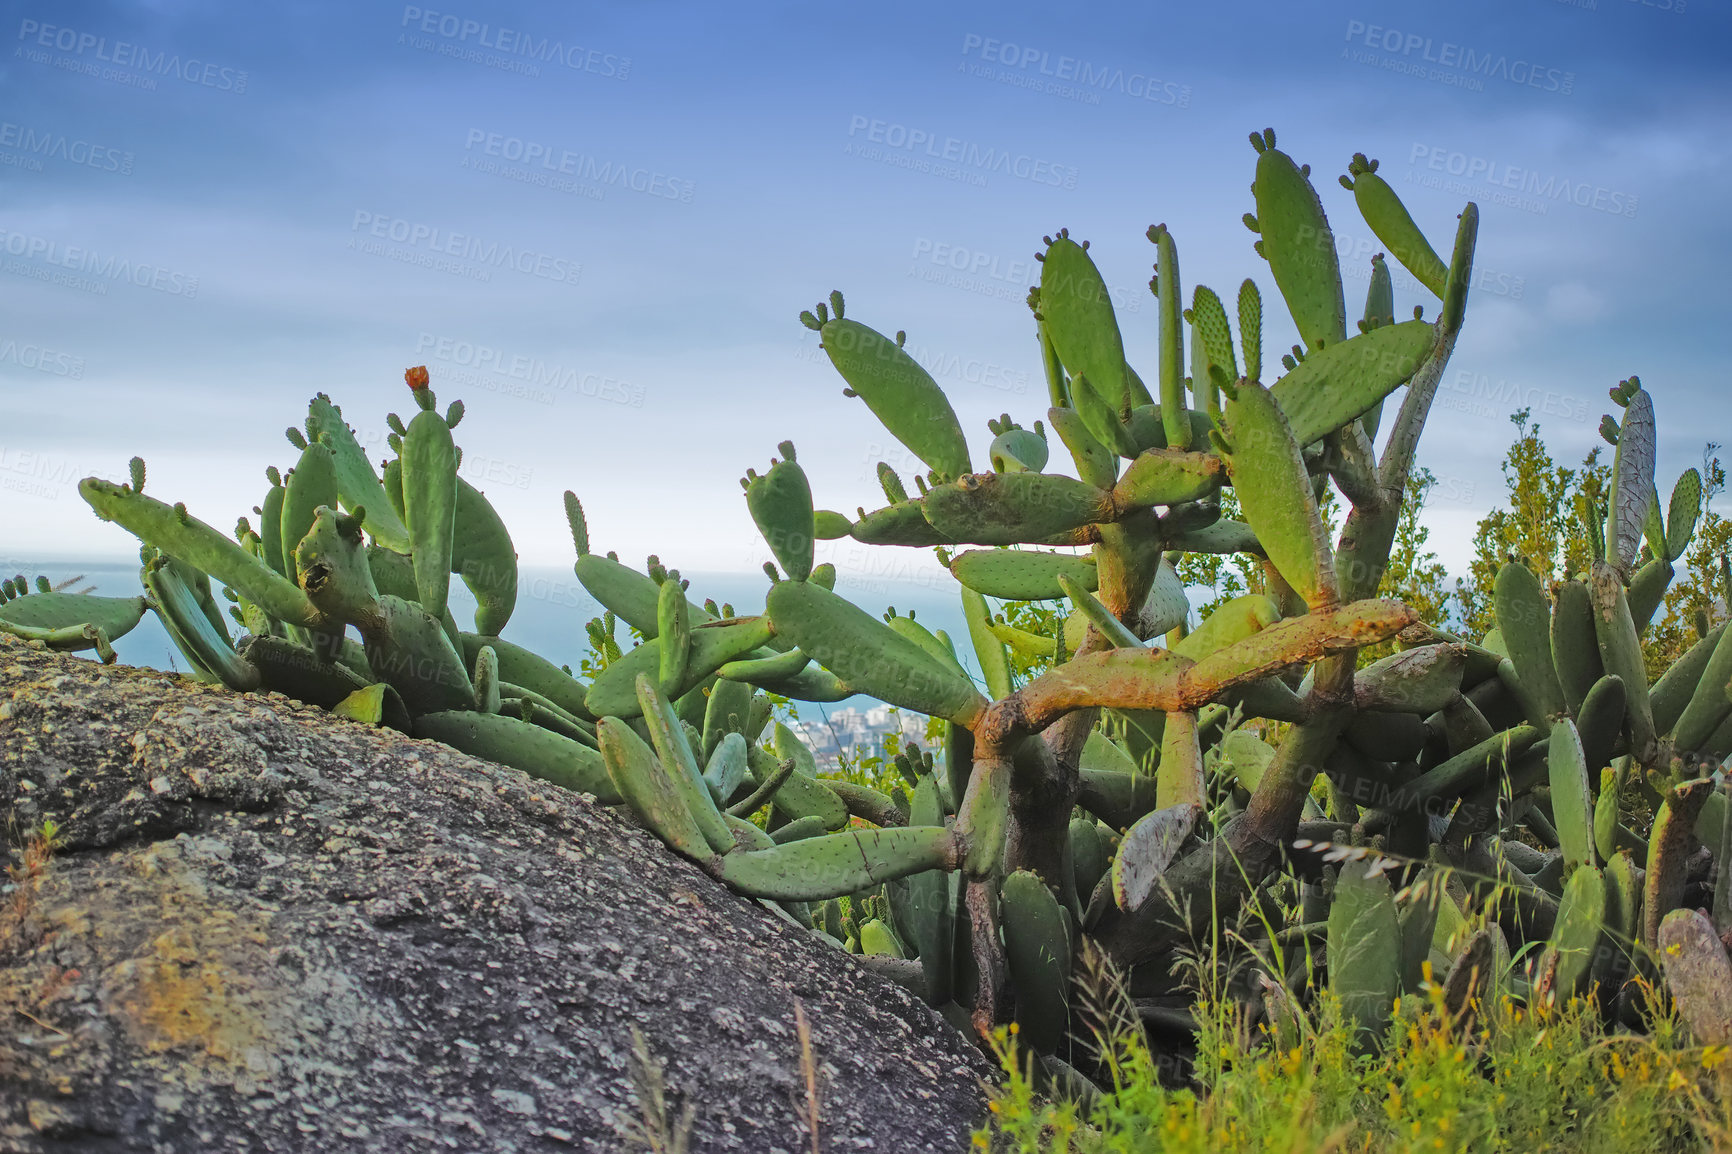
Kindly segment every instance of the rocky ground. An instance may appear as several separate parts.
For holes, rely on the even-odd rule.
[[[173,675],[46,653],[0,635],[0,807],[14,880],[26,869],[20,848],[47,817],[63,826],[63,843],[36,875],[0,891],[0,1151],[628,1151],[647,1083],[634,1060],[634,1028],[665,1073],[669,1117],[691,1107],[693,1151],[812,1151],[796,1006],[809,1021],[823,1152],[964,1150],[992,1069],[970,1042],[910,994],[759,905],[730,893],[610,809],[444,746],[336,719],[277,695],[239,695]]]

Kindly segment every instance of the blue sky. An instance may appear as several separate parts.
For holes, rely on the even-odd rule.
[[[121,478],[134,452],[150,463],[150,490],[225,528],[263,496],[262,466],[294,461],[282,432],[321,389],[377,444],[386,411],[407,409],[403,368],[427,363],[441,400],[464,398],[466,473],[499,504],[527,564],[570,564],[560,492],[581,494],[597,547],[694,570],[751,572],[769,555],[756,539],[735,479],[792,438],[824,507],[880,505],[873,464],[899,451],[830,369],[796,314],[839,287],[854,317],[907,338],[946,388],[983,460],[988,418],[1005,411],[1030,425],[1046,408],[1025,294],[1042,234],[1064,227],[1087,240],[1116,295],[1132,363],[1149,367],[1156,338],[1146,226],[1170,224],[1187,284],[1274,286],[1242,225],[1254,159],[1246,134],[1273,125],[1282,148],[1313,167],[1347,265],[1349,300],[1362,293],[1372,238],[1335,179],[1356,150],[1370,154],[1444,252],[1463,201],[1480,203],[1479,290],[1419,456],[1441,479],[1427,516],[1443,560],[1461,572],[1473,523],[1498,497],[1511,410],[1530,405],[1559,457],[1572,464],[1592,445],[1608,386],[1639,372],[1660,412],[1663,485],[1732,428],[1717,337],[1728,302],[1732,22],[1723,3],[1669,0],[1096,5],[1059,17],[1053,5],[569,4],[8,3],[0,68],[0,568],[132,553],[132,539],[90,515],[74,486],[88,472]],[[837,564],[886,582],[919,576],[928,554],[835,548]],[[1294,340],[1283,318],[1264,339],[1274,349]],[[1430,298],[1398,290],[1403,311]]]

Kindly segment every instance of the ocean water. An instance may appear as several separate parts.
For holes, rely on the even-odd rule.
[[[589,650],[585,624],[605,612],[567,568],[525,567],[520,571],[518,602],[502,636],[574,671]],[[980,683],[978,664],[970,650],[959,597],[959,586],[941,570],[930,580],[844,572],[838,575],[836,591],[876,617],[891,605],[904,615],[911,609],[926,627],[948,631],[965,665]],[[54,560],[33,565],[16,563],[6,575],[22,571],[33,580],[38,572],[56,584],[72,576],[84,577],[74,588],[117,597],[141,593],[137,565],[105,560]],[[690,573],[689,598],[700,605],[707,596],[743,615],[761,613],[769,580],[761,573]],[[154,613],[147,613],[137,628],[114,644],[120,663],[183,672],[187,666]],[[834,703],[800,703],[801,718],[817,720],[842,709],[866,710],[879,703],[874,698],[859,695]],[[473,628],[474,600],[459,579],[452,578],[451,608],[461,628]],[[631,647],[630,629],[621,621],[614,632],[622,647]]]

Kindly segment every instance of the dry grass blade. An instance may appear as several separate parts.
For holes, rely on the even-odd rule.
[[[634,1025],[631,1030],[633,1042],[633,1077],[640,1103],[641,1118],[631,1120],[622,1127],[622,1138],[633,1148],[653,1154],[687,1154],[695,1108],[688,1102],[676,1119],[670,1120],[663,1065],[653,1057],[641,1032]]]
[[[800,1059],[805,1091],[803,1118],[810,1134],[812,1154],[821,1154],[820,1143],[820,1109],[817,1080],[817,1070],[811,1038],[810,1026],[801,1000],[795,999],[796,1030],[800,1047]]]

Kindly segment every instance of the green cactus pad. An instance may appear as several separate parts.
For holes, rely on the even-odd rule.
[[[734,889],[753,896],[781,901],[815,901],[857,892],[889,881],[930,870],[956,868],[958,856],[955,836],[945,827],[914,826],[889,829],[860,829],[804,839],[774,848],[725,854],[713,867],[716,876]]]
[[[414,736],[443,742],[471,755],[519,769],[530,776],[575,792],[591,794],[603,804],[619,804],[623,797],[610,780],[601,754],[585,745],[541,727],[506,716],[469,711],[446,711],[420,715],[414,722]]]
[[[1156,806],[1163,809],[1186,804],[1205,805],[1208,800],[1207,782],[1198,733],[1198,721],[1196,713],[1189,711],[1169,712],[1163,728],[1157,774]]]
[[[1328,916],[1327,958],[1331,990],[1340,998],[1344,1015],[1356,1028],[1360,1046],[1372,1046],[1383,1036],[1401,980],[1402,948],[1398,914],[1389,882],[1381,875],[1370,875],[1371,862],[1349,861],[1341,866]]]
[[[1494,584],[1494,603],[1499,629],[1526,696],[1541,715],[1528,717],[1531,724],[1544,727],[1566,712],[1565,696],[1558,680],[1551,644],[1551,610],[1548,597],[1531,570],[1519,562],[1508,562],[1499,569]]]
[[[1091,894],[1108,867],[1108,848],[1096,820],[1091,817],[1074,817],[1070,824],[1068,834],[1071,866],[1079,894],[1086,895]]]
[[[775,724],[773,744],[777,758],[794,761],[795,769],[774,796],[778,812],[793,820],[812,818],[828,830],[837,830],[848,824],[849,815],[844,801],[818,779],[816,763],[809,749],[791,729],[779,722]],[[752,759],[750,766],[755,780],[761,782],[768,777],[769,765],[761,755]]]
[[[1090,591],[1096,590],[1098,579],[1094,557],[1033,550],[1009,549],[966,550],[951,559],[950,573],[966,587],[984,595],[1005,600],[1030,600],[1057,599],[1064,595],[1058,583],[1058,575],[1063,574]]]
[[[499,637],[460,632],[459,639],[465,663],[472,667],[483,645],[492,648],[497,658],[501,680],[530,690],[547,698],[560,708],[585,721],[592,722],[596,719],[584,706],[585,686],[563,670],[531,651]]]
[[[973,649],[980,666],[989,697],[996,701],[1010,696],[1013,687],[1009,658],[1003,644],[991,631],[990,611],[984,598],[979,592],[966,587],[961,590],[963,611]]]
[[[1584,699],[1603,672],[1594,625],[1591,597],[1585,582],[1569,579],[1556,586],[1556,601],[1551,614],[1550,629],[1550,646],[1555,672],[1567,709],[1572,716],[1579,716]]]
[[[1682,557],[1690,545],[1701,509],[1702,479],[1696,468],[1691,468],[1679,477],[1671,492],[1665,526],[1665,555],[1668,560],[1675,561]]]
[[[910,615],[902,616],[890,615],[885,622],[894,632],[917,645],[931,657],[959,674],[966,676],[962,666],[948,643],[932,633]]]
[[[236,692],[246,692],[260,687],[261,679],[258,669],[235,653],[227,637],[207,616],[200,605],[197,593],[181,571],[186,567],[167,557],[158,556],[143,567],[141,580],[166,631],[189,662],[207,679],[220,682]],[[62,648],[65,641],[51,647]]]
[[[1412,885],[1397,895],[1397,917],[1400,933],[1401,960],[1398,990],[1403,994],[1420,992],[1425,980],[1424,965],[1430,959],[1432,945],[1445,910],[1456,911],[1445,890],[1441,873],[1435,866],[1429,866],[1421,872]]]
[[[778,681],[794,677],[803,671],[811,659],[797,648],[781,653],[764,648],[752,652],[742,659],[728,662],[716,669],[718,675],[736,682]]]
[[[1283,412],[1271,394],[1258,383],[1247,381],[1238,388],[1236,397],[1227,401],[1225,412],[1234,449],[1227,462],[1239,503],[1275,568],[1312,609],[1332,607],[1340,600],[1333,557],[1302,455]]]
[[[1063,1045],[1068,1027],[1072,948],[1068,916],[1038,874],[1019,869],[1005,876],[1000,893],[1000,913],[1008,970],[1016,991],[1016,1020],[1020,1029],[1020,1041],[1038,1053],[1052,1053]]]
[[[1195,329],[1202,339],[1208,364],[1208,371],[1215,385],[1230,390],[1239,376],[1233,338],[1224,307],[1218,295],[1211,288],[1199,285],[1194,291],[1191,318]]]
[[[574,563],[574,572],[581,584],[601,605],[651,640],[657,636],[659,586],[655,580],[609,557],[586,552]],[[688,602],[687,612],[694,627],[712,622],[715,618],[709,612]]]
[[[1164,226],[1157,226],[1149,233],[1157,248],[1156,277],[1154,284],[1157,292],[1159,339],[1158,353],[1160,398],[1162,405],[1160,427],[1164,435],[1162,446],[1187,450],[1197,444],[1206,444],[1206,432],[1201,435],[1180,416],[1184,408],[1183,294],[1176,245],[1170,231]]]
[[[922,502],[915,499],[864,514],[851,527],[850,534],[855,540],[868,544],[909,546],[918,547],[954,543],[927,520]]]
[[[1415,647],[1378,660],[1358,671],[1355,678],[1355,705],[1360,710],[1396,711],[1426,716],[1443,709],[1458,696],[1467,662],[1465,645],[1440,644]]]
[[[814,510],[814,536],[819,540],[834,540],[849,536],[854,523],[842,514],[829,510]]]
[[[1113,505],[1121,509],[1161,506],[1202,499],[1218,491],[1225,477],[1225,468],[1220,458],[1214,454],[1161,448],[1146,450],[1138,455],[1118,481],[1112,492]]]
[[[1111,646],[1132,649],[1142,649],[1142,641],[1103,604],[1085,590],[1061,576],[1060,583],[1080,616],[1086,619],[1105,639]]]
[[[1070,453],[1075,464],[1078,476],[1085,482],[1101,489],[1112,489],[1117,476],[1119,457],[1095,438],[1076,411],[1069,408],[1049,408],[1047,415],[1048,421]]]
[[[1594,611],[1594,623],[1603,667],[1607,674],[1618,676],[1623,681],[1626,716],[1633,751],[1644,757],[1656,739],[1646,672],[1639,639],[1626,599],[1624,587],[1615,569],[1605,561],[1594,561],[1590,570],[1589,589]]]
[[[1073,378],[1084,374],[1110,407],[1128,409],[1131,405],[1122,339],[1113,310],[1110,292],[1087,250],[1061,231],[1042,254],[1039,302],[1040,316],[1056,353]]]
[[[1622,679],[1614,675],[1605,675],[1598,680],[1585,698],[1576,718],[1577,727],[1590,775],[1610,764],[1613,749],[1623,733],[1626,714],[1626,700]]]
[[[805,471],[790,457],[776,463],[763,475],[752,481],[746,492],[747,504],[755,523],[783,570],[791,580],[804,581],[810,576],[813,563],[815,529],[812,493]]]
[[[443,616],[449,591],[457,502],[457,453],[446,418],[433,411],[422,410],[409,422],[407,434],[402,440],[401,463],[405,518],[409,529],[418,593],[421,606],[436,618]]]
[[[1081,481],[1059,475],[1027,473],[970,474],[930,490],[922,502],[926,519],[946,541],[986,545],[1003,545],[1038,542],[1084,525],[1115,519],[1111,495]]]
[[[1262,544],[1250,526],[1242,522],[1222,519],[1200,529],[1189,530],[1173,535],[1168,541],[1172,548],[1188,552],[1212,554],[1251,553],[1260,557],[1266,555]]]
[[[375,471],[340,412],[325,395],[319,394],[309,403],[309,430],[333,452],[338,494],[346,510],[365,509],[364,528],[373,541],[398,552],[408,553],[412,547],[407,528],[397,516]]]
[[[1732,675],[1732,629],[1721,629],[1709,655],[1696,679],[1688,700],[1672,731],[1674,745],[1681,752],[1699,750],[1732,711],[1732,700],[1728,699],[1725,688]],[[1696,666],[1695,656],[1706,644],[1705,640],[1699,642],[1679,660],[1678,665]],[[1667,690],[1666,699],[1668,707],[1677,699],[1672,687],[1663,678],[1655,687],[1656,696],[1662,688]],[[1656,708],[1655,727],[1659,728],[1660,714]]]
[[[1260,293],[1254,280],[1247,278],[1241,283],[1238,295],[1237,309],[1240,326],[1241,345],[1245,361],[1244,375],[1256,381],[1261,378],[1262,344],[1262,302]]]
[[[1431,353],[1437,342],[1437,331],[1430,322],[1412,320],[1379,327],[1308,355],[1305,360],[1277,380],[1271,389],[1291,425],[1296,440],[1304,447],[1368,412],[1410,378]]]
[[[824,323],[820,330],[822,346],[838,372],[892,435],[926,465],[945,478],[956,478],[972,472],[965,438],[950,402],[929,373],[893,340],[861,324],[838,316]]]
[[[1045,438],[1029,430],[1018,428],[1012,428],[996,436],[989,447],[989,460],[992,470],[998,472],[1023,471],[1040,472],[1048,461],[1049,449]]]
[[[638,736],[626,722],[614,717],[603,717],[598,726],[598,739],[606,773],[618,796],[653,832],[678,853],[702,864],[714,857],[710,845],[687,807],[682,782],[665,767],[655,751]]]
[[[1177,447],[1170,442],[1164,426],[1165,419],[1161,405],[1134,407],[1124,425],[1134,445],[1134,452],[1126,455],[1130,460],[1147,449]],[[1200,409],[1186,409],[1177,404],[1172,411],[1185,413],[1191,429],[1190,442],[1185,448],[1206,446],[1209,442],[1209,433],[1216,423],[1210,413]]]
[[[1373,232],[1389,251],[1419,282],[1441,299],[1447,291],[1448,268],[1419,229],[1396,193],[1376,171],[1377,162],[1356,154],[1350,167],[1351,180],[1343,178],[1342,183],[1353,191],[1358,209]]]
[[[791,639],[799,648],[854,689],[906,709],[970,725],[986,703],[968,680],[841,597],[806,583],[783,581],[770,588],[767,609],[778,633]]]
[[[1600,954],[1591,977],[1607,991],[1615,990],[1628,975],[1639,946],[1641,931],[1641,896],[1640,869],[1635,865],[1629,852],[1620,852],[1608,858],[1604,873],[1606,888],[1605,934],[1602,938]]]
[[[756,617],[724,622],[708,622],[691,629],[691,643],[683,678],[668,696],[678,699],[725,665],[763,646],[775,634],[767,618]],[[641,715],[634,682],[639,673],[657,677],[661,670],[661,641],[658,637],[634,648],[609,664],[591,684],[585,695],[585,707],[592,716],[635,717]]]
[[[467,671],[469,665],[456,651],[444,627],[417,603],[388,595],[379,596],[377,621],[363,630],[368,661],[376,677],[393,685],[412,715],[457,710],[473,710],[476,703]]]
[[[674,713],[672,706],[649,674],[639,674],[635,680],[635,688],[644,722],[662,767],[694,823],[712,850],[719,854],[733,848],[734,839],[721,812],[712,798],[683,726]]]
[[[1346,310],[1335,241],[1321,203],[1309,179],[1286,154],[1274,148],[1270,132],[1259,146],[1253,190],[1261,249],[1301,335],[1311,353],[1346,339]]]
[[[0,605],[0,622],[36,629],[56,630],[89,624],[101,630],[109,641],[119,639],[137,626],[149,604],[144,596],[116,597],[49,591],[29,593]]]
[[[1171,647],[1173,652],[1194,661],[1199,661],[1226,647],[1242,640],[1280,620],[1279,609],[1271,599],[1262,594],[1245,594],[1219,606],[1197,627]]]
[[[1121,457],[1134,458],[1140,447],[1122,417],[1122,411],[1098,391],[1086,375],[1078,375],[1070,378],[1067,388],[1071,404],[1085,427],[1094,439]]]
[[[1597,865],[1594,841],[1593,796],[1585,754],[1574,723],[1568,717],[1557,720],[1551,727],[1548,745],[1548,772],[1554,821],[1560,841],[1565,870],[1573,870],[1580,865]]]
[[[452,570],[459,575],[476,600],[475,624],[477,633],[496,635],[506,626],[515,606],[518,584],[517,555],[508,531],[493,506],[482,493],[459,476],[456,481],[451,562]]]
[[[1387,264],[1380,253],[1373,256],[1365,309],[1360,325],[1361,332],[1366,332],[1378,327],[1394,324],[1393,285]],[[1375,440],[1380,425],[1382,404],[1381,400],[1361,416],[1361,424],[1368,439]]]
[[[313,525],[318,507],[336,507],[339,497],[334,453],[321,443],[310,443],[302,453],[295,467],[285,479],[285,495],[279,524],[280,546],[285,565],[284,574],[290,581],[300,584],[295,562],[295,548]]]
[[[754,693],[751,686],[729,680],[719,680],[709,692],[701,735],[703,755],[708,759],[726,734],[732,733],[744,734],[750,721]]]
[[[1593,808],[1593,838],[1596,851],[1602,861],[1611,862],[1618,849],[1619,822],[1621,817],[1619,805],[1619,792],[1616,772],[1608,766],[1600,771],[1600,789]]]
[[[768,692],[800,701],[824,703],[840,701],[855,694],[856,690],[844,683],[833,674],[815,664],[808,663],[800,673],[788,678],[773,678],[754,676],[746,676],[737,679]]]
[[[1594,865],[1583,863],[1571,872],[1560,899],[1550,947],[1557,960],[1553,983],[1554,994],[1561,1001],[1586,992],[1599,951],[1606,919],[1607,888],[1604,876]]]
[[[664,693],[679,696],[686,678],[691,650],[691,626],[685,598],[679,581],[670,575],[658,590],[657,629],[658,666],[654,673],[656,681]]]
[[[1656,557],[1635,570],[1630,580],[1626,597],[1633,622],[1640,636],[1646,633],[1654,614],[1659,608],[1675,573],[1671,562],[1662,557]]]
[[[281,536],[281,520],[286,490],[280,483],[273,483],[261,502],[259,534],[263,561],[277,574],[286,576],[286,564],[283,552]],[[272,475],[276,475],[273,468]]]
[[[1254,793],[1276,755],[1276,750],[1247,729],[1235,729],[1225,735],[1217,746],[1221,768],[1229,774],[1237,785],[1248,793]]]
[[[92,477],[79,482],[79,492],[100,518],[118,523],[140,539],[215,579],[281,622],[317,629],[325,624],[324,618],[300,589],[224,534],[185,512],[184,506],[170,506],[123,486]]]
[[[951,895],[951,875],[937,869],[913,875],[889,887],[888,892],[898,933],[915,949],[925,980],[927,1001],[935,1005],[950,1000],[953,977],[952,952],[955,936],[954,916],[955,904]],[[935,778],[925,774],[913,792],[908,823],[911,827],[943,827],[944,815]]]

